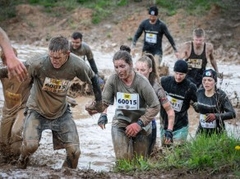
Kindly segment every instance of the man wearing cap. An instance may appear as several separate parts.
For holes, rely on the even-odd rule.
[[[203,133],[209,136],[210,135],[214,133],[219,134],[217,133],[221,133],[225,130],[225,126],[224,121],[227,120],[232,119],[236,117],[236,114],[234,109],[230,101],[225,92],[220,89],[219,90],[216,86],[217,80],[217,74],[214,70],[210,69],[203,71],[203,78],[202,82],[203,88],[199,89],[197,92],[197,111],[200,113],[199,118],[199,124],[197,132],[197,134],[202,133]]]
[[[158,8],[154,6],[150,7],[148,12],[149,14],[149,19],[143,20],[139,26],[133,38],[132,47],[133,49],[135,46],[137,41],[144,31],[144,44],[142,50],[143,54],[144,52],[151,53],[155,58],[155,62],[157,67],[161,66],[162,56],[162,39],[163,35],[165,35],[169,41],[173,48],[176,53],[177,51],[174,41],[165,23],[162,21],[158,19]]]
[[[193,41],[189,41],[184,43],[180,48],[178,53],[176,54],[179,59],[186,59],[187,63],[188,63],[189,69],[187,76],[187,78],[188,78],[199,87],[202,83],[202,75],[207,65],[209,59],[211,61],[210,62],[213,68],[214,68],[218,75],[218,77],[222,78],[222,74],[219,73],[217,64],[215,59],[214,58],[214,51],[213,44],[211,43],[206,43],[205,40],[205,31],[201,28],[197,28],[193,30]]]
[[[190,106],[190,102],[196,102],[197,100],[196,93],[197,89],[196,85],[189,81],[186,77],[186,75],[188,71],[188,65],[186,61],[182,60],[177,60],[174,66],[174,75],[172,76],[165,76],[161,78],[161,82],[162,86],[165,91],[168,98],[175,112],[175,123],[172,131],[168,129],[168,120],[166,112],[161,108],[160,115],[161,113],[161,118],[160,123],[161,121],[160,135],[163,140],[165,134],[165,138],[173,139],[174,143],[181,143],[187,140],[188,130],[188,115],[187,110],[188,110]]]

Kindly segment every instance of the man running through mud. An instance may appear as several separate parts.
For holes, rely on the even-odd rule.
[[[3,94],[4,98],[4,102],[2,112],[2,116],[0,128],[0,150],[2,157],[4,163],[8,163],[15,164],[20,154],[20,149],[22,142],[22,134],[24,119],[24,114],[27,100],[29,96],[31,87],[31,78],[26,78],[23,82],[19,82],[19,81],[15,75],[12,79],[8,79],[8,73],[7,68],[0,68],[0,77],[2,84]],[[6,64],[6,56],[2,52],[1,57],[4,67]],[[16,55],[17,57],[17,51],[13,48]]]
[[[214,51],[213,44],[211,43],[206,43],[205,40],[205,31],[201,28],[197,28],[193,30],[193,41],[189,41],[184,43],[180,49],[177,55],[178,59],[185,59],[187,62],[189,67],[187,75],[187,79],[188,78],[199,87],[202,83],[202,75],[205,70],[209,59],[212,66],[215,70],[217,73],[219,78],[222,78],[222,74],[219,73],[216,61],[214,58]]]
[[[78,32],[74,32],[71,37],[70,51],[80,57],[85,61],[85,57],[89,63],[90,66],[95,73],[97,76],[98,74],[98,69],[95,62],[93,53],[90,47],[87,43],[83,42],[83,37],[82,33]],[[87,95],[92,93],[92,89],[91,86],[87,84],[86,89],[85,87]]]
[[[28,109],[23,132],[23,141],[21,149],[21,155],[18,162],[18,167],[24,169],[27,167],[30,155],[34,153],[38,148],[43,130],[48,129],[52,130],[53,136],[53,144],[55,150],[65,148],[66,150],[66,157],[63,167],[75,168],[77,167],[80,154],[79,138],[75,122],[73,120],[69,105],[66,100],[69,83],[75,77],[77,77],[84,82],[92,84],[96,102],[98,104],[96,108],[101,110],[101,104],[102,97],[101,92],[96,75],[86,63],[78,57],[70,52],[70,45],[68,39],[61,36],[51,38],[48,49],[49,53],[41,56],[30,59],[28,71],[33,80],[33,85],[27,104]]]
[[[158,18],[158,8],[154,6],[150,7],[148,12],[149,14],[149,19],[143,20],[139,26],[133,38],[132,46],[132,50],[135,50],[133,49],[136,45],[136,43],[139,38],[142,34],[144,31],[144,44],[142,50],[143,53],[150,53],[154,56],[155,60],[155,63],[157,68],[161,65],[163,52],[162,51],[162,41],[163,35],[165,35],[169,41],[175,52],[177,52],[176,46],[172,36],[171,35],[165,23],[159,19]]]
[[[168,117],[166,111],[162,109],[160,112],[161,116],[160,123],[161,121],[160,134],[162,142],[164,138],[169,138],[173,140],[168,143],[161,142],[165,144],[169,145],[172,142],[177,145],[183,144],[187,140],[189,125],[188,112],[189,106],[190,108],[190,103],[197,101],[196,93],[197,89],[196,85],[186,78],[186,75],[188,71],[188,66],[186,61],[182,60],[177,60],[174,65],[173,72],[175,73],[171,76],[166,76],[161,78],[161,82],[162,86],[165,91],[175,113],[175,120],[173,130],[168,130]]]

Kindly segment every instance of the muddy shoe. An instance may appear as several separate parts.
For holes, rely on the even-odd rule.
[[[17,165],[18,168],[22,169],[26,169],[27,167],[27,165],[29,161],[29,157],[28,156],[24,157],[21,156],[23,155],[21,155],[18,160]]]

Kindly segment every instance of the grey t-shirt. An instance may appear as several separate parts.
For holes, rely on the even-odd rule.
[[[52,66],[48,53],[40,57],[35,58],[33,57],[29,62],[29,66],[28,70],[29,74],[32,78],[34,83],[33,87],[32,87],[29,99],[27,103],[28,108],[35,110],[43,116],[49,119],[56,119],[64,113],[67,108],[66,95],[67,97],[67,91],[69,87],[69,82],[75,78],[73,77],[78,77],[82,81],[91,84],[91,79],[95,74],[91,69],[83,60],[79,60],[79,57],[71,53],[70,53],[69,57],[66,63],[61,66],[61,67],[57,69]]]
[[[88,45],[86,43],[82,42],[81,47],[77,49],[73,49],[71,44],[70,49],[70,51],[78,56],[79,56],[85,60],[85,56],[86,56],[88,61],[93,59],[93,55],[92,51]]]
[[[130,94],[137,94],[139,97],[139,108],[135,110],[119,109],[117,108],[114,115],[113,122],[121,123],[122,127],[125,127],[131,123],[135,122],[139,119],[140,119],[144,122],[145,126],[152,121],[152,120],[158,113],[160,109],[159,101],[154,90],[148,80],[143,76],[135,72],[135,76],[131,86],[127,86],[118,76],[117,74],[110,76],[105,85],[103,92],[103,102],[110,105],[114,103],[114,99],[115,99],[117,103],[117,92],[120,92]]]

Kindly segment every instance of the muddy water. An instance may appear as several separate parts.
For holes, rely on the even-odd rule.
[[[76,99],[79,105],[72,109],[73,116],[76,123],[79,134],[80,140],[81,155],[79,160],[78,169],[92,169],[98,171],[110,171],[114,165],[115,158],[113,150],[111,135],[111,122],[114,111],[114,106],[110,106],[108,109],[108,123],[105,130],[100,129],[96,124],[99,116],[99,114],[90,117],[84,109],[86,103],[91,100],[91,97],[77,97]],[[43,132],[43,133],[39,148],[31,157],[29,166],[26,171],[34,170],[37,167],[46,167],[56,170],[60,169],[65,157],[65,150],[60,150],[54,151],[52,144],[52,135],[51,131],[47,130]],[[226,77],[219,85],[230,93],[236,90],[238,94],[240,90],[238,85],[240,81],[239,70],[240,72],[240,67],[235,65],[219,63],[219,67],[220,71],[224,72],[224,76]],[[101,71],[107,76],[114,72],[113,69],[112,59],[113,53],[104,54],[98,51],[93,51],[95,56],[95,60],[100,71]],[[13,44],[17,49],[19,54],[19,58],[23,60],[28,58],[31,54],[46,52],[48,49],[41,47],[36,47],[28,45],[23,45]],[[189,139],[194,137],[198,121],[198,114],[193,111],[193,109],[189,109],[190,127]],[[239,121],[233,120],[226,123],[229,135],[232,135],[238,139],[240,135]],[[164,57],[163,61],[170,67],[170,73],[172,73],[172,69],[175,59],[174,55],[169,55]],[[3,99],[1,94],[0,105],[2,105]],[[159,132],[157,136],[159,142]],[[4,177],[4,172],[0,174]],[[135,55],[139,57],[139,54]],[[159,125],[159,119],[158,121],[158,127]],[[158,141],[157,145],[160,145]],[[235,125],[232,124],[239,124]]]

